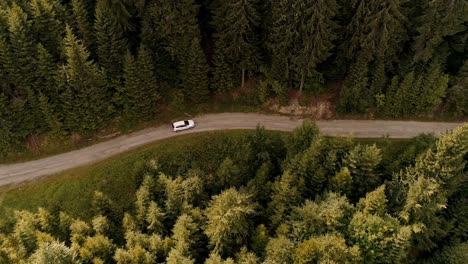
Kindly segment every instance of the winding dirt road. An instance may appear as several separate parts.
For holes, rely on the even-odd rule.
[[[99,161],[120,153],[130,150],[148,143],[182,134],[216,130],[233,129],[251,129],[260,124],[266,128],[272,130],[290,131],[303,123],[302,119],[295,120],[285,116],[265,115],[250,113],[224,113],[204,115],[194,118],[196,125],[194,129],[178,133],[172,132],[170,124],[163,126],[143,130],[116,138],[88,147],[74,151],[38,160],[8,165],[0,165],[0,185],[14,184],[33,179],[41,176],[53,174],[69,169]],[[391,138],[410,138],[422,133],[432,133],[439,135],[463,124],[459,123],[418,122],[410,121],[383,121],[361,120],[331,120],[316,122],[320,129],[322,134],[334,136],[373,137],[389,136]]]

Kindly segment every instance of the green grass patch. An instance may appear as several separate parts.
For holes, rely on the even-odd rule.
[[[225,157],[240,151],[240,147],[233,143],[253,133],[255,130],[228,130],[189,134],[159,141],[97,163],[92,165],[76,168],[54,175],[41,178],[34,181],[15,186],[0,187],[0,218],[10,209],[26,209],[34,211],[38,207],[43,207],[52,211],[65,211],[73,216],[88,219],[93,215],[91,203],[93,194],[95,190],[101,191],[110,197],[118,206],[121,212],[131,209],[133,205],[134,194],[141,180],[144,161],[151,159],[157,159],[163,171],[169,171],[173,175],[182,175],[192,168],[198,168],[207,173],[214,172]],[[412,143],[412,140],[366,139],[355,139],[355,143],[368,144],[376,144],[383,150],[383,166],[392,167],[401,165],[392,163],[395,156],[405,152]],[[266,131],[269,133],[287,136],[290,132]],[[408,154],[408,159],[413,158]]]
[[[73,169],[54,175],[45,177],[17,186],[0,187],[0,210],[8,208],[34,210],[38,207],[44,207],[52,211],[61,210],[86,219],[94,214],[90,212],[92,196],[96,189],[106,194],[124,210],[132,206],[133,197],[138,185],[138,169],[143,160],[154,158],[158,159],[166,170],[183,173],[188,167],[212,166],[206,163],[213,159],[213,151],[221,152],[222,150],[213,149],[216,144],[225,140],[243,137],[252,132],[251,130],[237,130],[233,131],[222,131],[199,133],[183,135],[160,141],[91,165]]]

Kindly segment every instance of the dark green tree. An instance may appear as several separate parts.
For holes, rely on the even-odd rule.
[[[413,58],[415,62],[422,62],[426,63],[436,55],[442,55],[443,58],[447,56],[449,51],[446,44],[451,40],[453,41],[458,35],[462,36],[467,34],[468,29],[466,25],[468,21],[467,8],[467,3],[463,0],[451,0],[447,1],[439,0],[434,1],[429,1],[427,6],[422,16],[418,19],[418,23],[415,25],[417,32],[414,44],[415,53]]]
[[[98,62],[104,68],[107,76],[111,80],[116,81],[120,79],[122,74],[124,56],[123,55],[127,49],[127,42],[124,36],[123,30],[119,24],[118,18],[115,15],[108,0],[100,0],[97,2],[95,14],[96,20],[94,26],[96,34]]]
[[[63,47],[63,36],[65,32],[63,24],[60,20],[56,11],[55,4],[48,0],[34,0],[30,2],[30,11],[32,15],[32,29],[35,35],[35,39],[41,43],[45,47],[47,51],[54,55],[55,59],[62,55]]]
[[[294,40],[298,33],[298,29],[296,26],[294,19],[294,10],[292,2],[289,0],[276,0],[271,2],[271,6],[272,22],[270,30],[269,28],[268,41],[268,47],[271,52],[271,64],[272,72],[276,79],[284,83],[289,83],[291,76],[291,56],[290,54],[294,46]]]
[[[294,23],[297,30],[297,35],[293,38],[294,43],[291,56],[292,68],[296,73],[300,82],[299,91],[302,92],[306,78],[311,77],[317,78],[318,73],[316,69],[318,65],[324,61],[330,56],[330,52],[334,46],[334,41],[337,37],[335,31],[337,26],[333,19],[338,11],[338,6],[335,0],[310,0],[308,1],[297,1],[292,4],[294,15]],[[287,35],[291,32],[283,32]]]
[[[245,85],[245,77],[246,72],[253,73],[257,68],[260,60],[258,42],[256,35],[256,31],[259,24],[259,16],[255,0],[235,0],[221,1],[217,0],[213,12],[213,26],[215,30],[214,39],[215,37],[215,45],[219,45],[224,54],[225,61],[232,63],[233,69],[241,71],[241,88]],[[214,67],[220,66],[224,68],[222,63],[219,64]],[[222,56],[218,62],[223,61]],[[237,10],[234,12],[231,10]]]
[[[62,95],[62,99],[64,106],[62,114],[66,125],[69,130],[82,133],[92,133],[102,126],[104,121],[108,118],[108,104],[106,101],[106,90],[105,81],[102,74],[93,62],[89,60],[89,53],[86,49],[76,38],[72,32],[71,28],[67,27],[67,35],[65,39],[65,48],[67,60],[67,65],[64,71],[64,75],[61,81],[65,84],[66,89]]]
[[[86,6],[87,0],[72,0],[71,5],[75,22],[74,27],[78,30],[76,30],[79,37],[82,41],[84,46],[89,50],[93,52],[95,51],[95,38],[91,22],[90,21],[90,15],[87,10],[88,6]]]
[[[352,3],[354,13],[351,22],[347,28],[347,58],[351,63],[349,72],[346,78],[344,90],[341,96],[341,106],[343,111],[351,111],[362,112],[371,107],[375,106],[375,97],[385,85],[385,76],[386,68],[391,67],[392,63],[397,60],[397,55],[401,48],[401,43],[405,40],[406,36],[404,25],[406,19],[402,13],[400,1],[396,0],[381,1],[375,0],[370,1],[364,0],[354,0]]]
[[[131,118],[151,119],[158,112],[156,107],[159,99],[161,98],[159,89],[158,80],[156,80],[154,72],[155,72],[149,50],[142,46],[138,49],[138,57],[136,61],[128,51],[125,61],[124,74],[125,84],[121,97],[124,110],[124,114],[128,115]]]
[[[186,56],[187,56],[183,63],[182,77],[182,81],[184,92],[188,101],[191,102],[199,103],[207,100],[209,91],[208,80],[208,67],[205,55],[203,52],[199,39],[195,38],[191,42],[189,49]]]

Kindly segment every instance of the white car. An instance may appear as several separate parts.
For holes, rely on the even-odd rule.
[[[184,121],[180,121],[174,122],[172,125],[174,133],[175,132],[176,132],[188,129],[195,127],[195,124],[193,120],[182,120]]]

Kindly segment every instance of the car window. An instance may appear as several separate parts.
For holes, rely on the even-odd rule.
[[[189,123],[186,119],[184,122],[185,126],[189,125]]]

